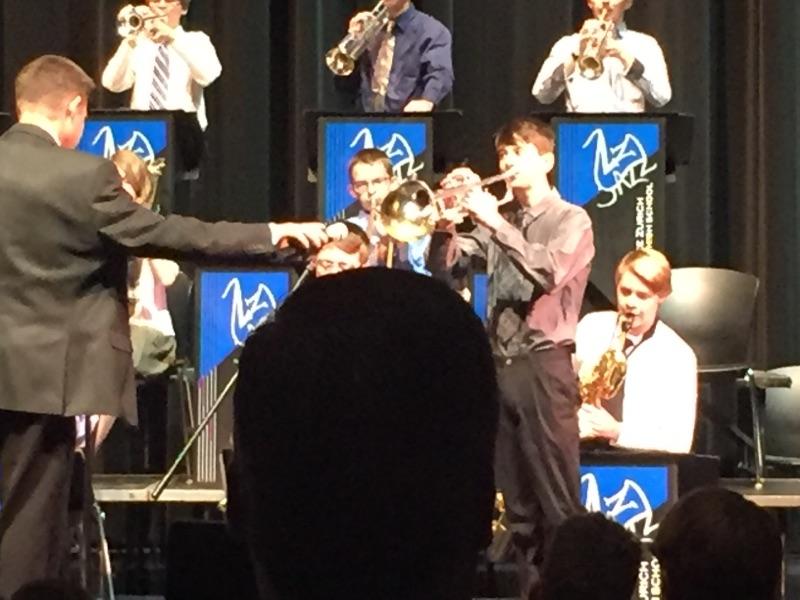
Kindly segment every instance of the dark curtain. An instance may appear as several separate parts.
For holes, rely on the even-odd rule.
[[[666,248],[676,266],[703,265],[723,266],[755,273],[761,280],[754,353],[760,367],[800,362],[798,319],[795,314],[798,291],[797,128],[796,89],[800,81],[797,32],[800,7],[795,0],[637,0],[628,15],[629,27],[654,35],[662,44],[670,67],[674,96],[665,110],[696,115],[691,165],[678,169],[677,182],[670,186]],[[316,204],[314,188],[309,179],[303,122],[304,110],[342,110],[349,102],[336,91],[322,59],[324,52],[342,37],[348,17],[358,9],[371,9],[372,0],[195,0],[185,26],[209,32],[223,63],[223,76],[206,91],[210,124],[207,137],[209,154],[203,197],[193,211],[204,218],[252,220],[314,215]],[[485,176],[495,171],[490,134],[508,118],[538,109],[529,92],[535,73],[557,37],[576,29],[587,15],[584,0],[418,0],[417,6],[441,19],[453,32],[456,87],[447,105],[464,110],[463,130],[471,162]],[[44,52],[66,53],[96,77],[117,43],[112,18],[122,3],[99,0],[0,0],[0,92],[5,110],[10,109],[14,74],[26,60]],[[98,91],[95,106],[120,106],[126,99]]]

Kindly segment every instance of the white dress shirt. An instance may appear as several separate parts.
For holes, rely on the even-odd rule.
[[[130,323],[152,327],[164,335],[170,337],[175,336],[172,320],[167,305],[166,288],[174,282],[179,272],[179,266],[175,262],[164,259],[156,259],[144,258],[142,262],[139,277],[129,295],[135,301],[133,313],[130,317]]]
[[[532,94],[543,104],[552,104],[566,89],[566,108],[568,112],[595,113],[624,112],[644,112],[646,101],[655,107],[664,106],[671,98],[672,94],[667,67],[663,53],[657,41],[652,36],[631,30],[622,23],[617,27],[619,44],[637,60],[627,73],[622,62],[615,57],[604,57],[603,62],[604,71],[598,79],[590,80],[580,75],[577,68],[566,77],[564,66],[571,56],[579,54],[580,34],[576,33],[562,38],[553,46],[533,85]]]
[[[623,387],[622,418],[619,437],[614,445],[622,447],[680,453],[690,452],[695,427],[697,396],[697,360],[694,352],[686,342],[662,321],[658,321],[652,334],[634,346],[628,357],[627,372]],[[617,314],[614,310],[587,314],[578,324],[576,338],[576,357],[580,366],[580,374],[584,375],[592,370],[605,350],[611,345],[616,327]]]
[[[214,81],[220,75],[222,68],[215,49],[208,36],[202,32],[188,32],[179,26],[175,30],[174,41],[168,45],[169,55],[169,75],[166,94],[166,109],[171,110],[182,110],[196,113],[201,128],[205,130],[207,126],[203,89]],[[133,88],[130,107],[136,110],[149,110],[155,60],[159,45],[142,34],[136,38],[136,45],[132,47],[127,40],[123,40],[116,52],[111,58],[102,75],[102,85],[113,92],[121,92]]]

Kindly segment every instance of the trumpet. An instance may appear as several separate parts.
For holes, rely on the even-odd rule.
[[[417,180],[404,181],[382,201],[378,210],[378,221],[385,233],[391,238],[400,242],[409,242],[417,240],[432,233],[439,221],[449,221],[455,223],[462,223],[468,213],[460,198],[472,189],[491,185],[500,181],[505,181],[516,175],[516,168],[482,180],[450,188],[441,189],[434,192],[425,182]],[[507,197],[497,203],[502,206],[513,198]],[[453,206],[448,206],[446,201],[452,197],[456,200]]]
[[[127,5],[120,10],[117,16],[117,32],[120,37],[126,38],[130,36],[136,35],[143,31],[147,22],[152,20],[163,19],[163,17],[155,14],[145,6],[141,6]]]
[[[576,62],[579,73],[585,78],[592,80],[599,78],[604,71],[603,60],[606,51],[606,47],[609,36],[614,29],[614,24],[608,18],[608,9],[605,9],[602,14],[597,27],[591,31],[588,37],[581,46],[580,52]]]
[[[357,60],[377,38],[380,33],[386,28],[390,20],[388,9],[381,0],[376,5],[369,14],[361,31],[349,33],[335,46],[328,51],[325,57],[328,68],[337,76],[347,76],[354,72]]]

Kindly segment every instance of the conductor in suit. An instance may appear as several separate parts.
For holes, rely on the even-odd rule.
[[[32,580],[59,577],[66,542],[68,489],[75,439],[75,414],[104,414],[136,421],[134,379],[128,321],[126,275],[128,254],[186,260],[202,258],[274,260],[278,242],[291,237],[303,246],[318,246],[327,239],[323,224],[261,224],[207,223],[177,215],[164,218],[134,203],[122,188],[120,176],[110,161],[73,150],[82,135],[89,95],[95,84],[78,65],[63,57],[48,55],[35,59],[21,70],[14,83],[18,121],[0,139],[0,596],[8,598],[21,586]]]

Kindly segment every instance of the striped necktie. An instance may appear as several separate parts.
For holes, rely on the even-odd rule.
[[[387,28],[376,57],[372,80],[372,90],[375,96],[375,110],[382,112],[385,108],[385,102],[394,54],[396,38],[394,34],[395,21],[389,21]]]
[[[167,95],[169,76],[169,58],[168,47],[163,44],[158,46],[155,60],[152,81],[152,86],[149,105],[151,110],[159,110],[167,108]]]

